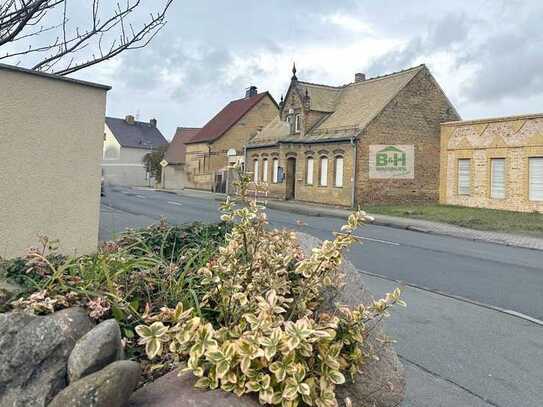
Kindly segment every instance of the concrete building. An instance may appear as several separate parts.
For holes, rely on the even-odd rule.
[[[27,248],[38,245],[38,234],[60,240],[60,249],[67,254],[85,254],[96,250],[98,239],[100,193],[100,163],[102,155],[104,118],[106,102],[106,93],[111,87],[0,64],[0,256],[11,257],[24,255]]]
[[[441,175],[440,202],[445,204],[519,211],[536,211],[543,212],[543,114],[444,123],[441,127]]]
[[[286,96],[281,101],[280,117],[275,119],[248,143],[246,151],[246,169],[252,172],[256,182],[267,184],[268,196],[283,199],[289,199],[349,207],[377,203],[438,201],[440,130],[440,123],[459,119],[459,115],[427,68],[422,65],[410,69],[379,77],[367,79],[364,74],[355,74],[355,82],[340,86],[333,86],[304,82],[297,79],[295,66]]]
[[[179,190],[184,189],[187,184],[186,171],[185,173],[186,142],[190,141],[198,132],[201,128],[196,128],[178,127],[174,136],[168,147],[164,157],[162,173],[162,180],[161,184],[164,189],[175,190]]]
[[[236,100],[230,102],[201,129],[190,141],[186,142],[186,159],[185,164],[188,187],[192,188],[222,192],[226,190],[228,164],[237,161],[243,161],[244,155],[244,147],[252,137],[278,115],[279,107],[269,92],[257,93],[257,87],[252,86],[247,90],[244,98]]]
[[[106,117],[105,121],[102,171],[106,184],[128,186],[150,186],[155,182],[150,177],[143,163],[143,157],[148,153],[159,148],[167,148],[168,143],[158,128],[156,119],[152,119],[148,122],[136,121],[132,115],[127,115],[124,119],[120,118]]]

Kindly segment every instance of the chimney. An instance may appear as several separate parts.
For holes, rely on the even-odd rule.
[[[149,123],[150,123],[151,126],[156,128],[157,126],[157,119],[153,118],[154,119],[151,119]]]
[[[131,125],[134,124],[135,120],[133,115],[127,115],[125,118],[126,123]]]
[[[245,97],[247,98],[258,95],[257,94],[257,87],[255,86],[250,86],[250,87],[246,89],[246,93]]]
[[[366,74],[364,73],[355,73],[355,82],[361,82],[366,80]]]

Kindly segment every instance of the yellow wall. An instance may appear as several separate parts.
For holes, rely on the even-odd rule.
[[[529,201],[529,186],[528,161],[530,157],[543,157],[543,115],[532,115],[505,118],[448,123],[441,125],[440,202],[445,204],[519,211],[543,211],[543,202]],[[505,199],[490,198],[490,162],[491,158],[505,158]],[[458,195],[457,190],[457,162],[463,158],[471,158],[471,195]]]
[[[43,234],[53,239],[60,239],[62,252],[83,254],[96,250],[98,238],[100,191],[100,166],[104,133],[104,119],[106,99],[106,90],[0,67],[0,256],[8,257],[24,255],[25,249],[38,243],[37,234]]]

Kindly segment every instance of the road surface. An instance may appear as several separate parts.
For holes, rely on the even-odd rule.
[[[369,288],[378,295],[399,285],[398,280],[407,284],[405,296],[409,308],[398,310],[387,324],[387,332],[398,340],[396,347],[409,373],[408,399],[405,406],[543,406],[543,327],[536,320],[543,320],[543,252],[372,225],[368,225],[358,231],[365,244],[351,248],[347,256],[362,273]],[[106,241],[128,227],[144,226],[156,222],[164,215],[170,223],[213,222],[218,220],[217,202],[208,195],[193,192],[177,195],[143,189],[109,188],[102,200],[100,238]],[[329,239],[342,223],[340,219],[299,215],[273,210],[267,210],[272,226],[300,230],[320,238]]]

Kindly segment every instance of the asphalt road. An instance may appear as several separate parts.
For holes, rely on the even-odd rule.
[[[398,340],[397,349],[409,372],[408,399],[405,406],[543,406],[543,325],[489,308],[496,307],[543,320],[543,252],[459,239],[385,227],[368,225],[358,231],[365,244],[352,248],[347,255],[356,267],[367,274],[365,280],[369,288],[377,295],[398,285],[397,280],[410,284],[405,293],[408,309],[394,314],[387,328],[389,334]],[[100,239],[108,239],[128,227],[142,226],[155,222],[163,215],[172,223],[209,222],[218,220],[217,202],[200,193],[187,193],[182,196],[147,190],[119,188],[108,188],[102,202]],[[341,219],[300,215],[268,210],[271,225],[304,231],[320,238],[329,238],[342,224]],[[464,301],[450,296],[468,299]]]

